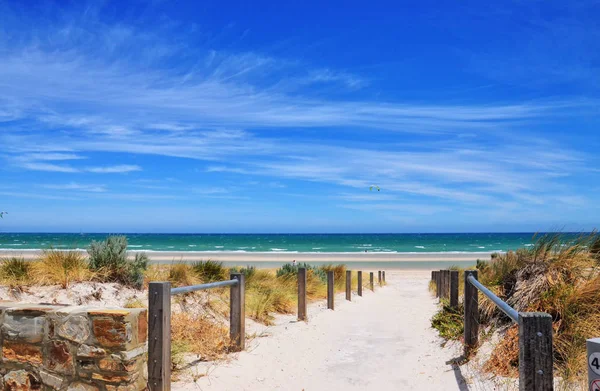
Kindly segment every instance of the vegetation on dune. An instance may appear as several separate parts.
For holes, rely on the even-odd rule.
[[[568,382],[586,381],[586,372],[585,343],[586,339],[600,336],[600,261],[598,257],[600,246],[600,237],[595,232],[575,237],[558,234],[549,234],[536,237],[535,242],[531,247],[494,255],[490,261],[477,263],[479,281],[519,312],[546,312],[552,316],[554,332],[554,356],[557,374]],[[487,369],[501,375],[515,375],[518,363],[518,329],[500,310],[484,296],[480,294],[480,323],[497,328],[509,327],[486,365]],[[443,318],[450,319],[447,314],[448,310],[444,307],[433,319]],[[462,317],[455,317],[454,321],[456,328],[462,327]],[[460,334],[452,336],[447,334],[447,338],[460,338]]]
[[[89,265],[92,270],[101,272],[108,281],[120,282],[126,285],[138,288],[142,287],[144,279],[144,273],[148,266],[148,258],[145,253],[135,253],[132,259],[127,252],[127,238],[124,236],[109,236],[106,240],[101,242],[93,241],[88,249],[89,259]]]
[[[29,283],[32,278],[32,264],[21,257],[9,257],[1,260],[0,265],[0,278],[2,282],[11,286],[12,287],[23,285]]]
[[[64,289],[68,289],[70,282],[77,282],[88,281],[92,279],[97,275],[90,270],[87,260],[83,254],[77,251],[69,251],[45,250],[38,262],[32,263],[32,268],[36,283],[47,285],[53,285],[58,284]]]
[[[195,273],[200,277],[203,282],[211,282],[228,279],[229,276],[228,269],[223,266],[222,262],[210,260],[205,261],[195,262],[192,266]]]

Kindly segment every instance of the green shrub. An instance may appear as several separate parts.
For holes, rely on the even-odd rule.
[[[324,283],[327,281],[327,276],[326,271],[322,268],[305,263],[300,263],[296,265],[286,263],[280,268],[276,271],[276,277],[293,277],[297,276],[299,268],[307,268],[307,273],[311,273]]]
[[[222,262],[215,261],[211,260],[205,261],[200,261],[193,264],[192,267],[195,273],[201,278],[203,282],[211,282],[223,280],[227,279],[227,269],[223,267]]]
[[[106,240],[101,242],[93,241],[88,249],[89,259],[89,265],[92,270],[100,271],[105,275],[108,280],[122,283],[137,288],[141,288],[143,284],[143,275],[148,266],[148,258],[146,254],[142,253],[136,253],[133,259],[129,259],[127,251],[127,238],[124,236],[109,236]]]
[[[0,278],[8,284],[13,285],[19,285],[27,283],[31,278],[32,264],[21,257],[11,257],[2,260],[0,264]]]
[[[464,308],[462,304],[457,308],[452,308],[447,305],[443,305],[441,309],[434,315],[431,321],[432,327],[438,330],[440,336],[449,340],[458,340],[463,335],[464,329],[464,323],[463,318]]]

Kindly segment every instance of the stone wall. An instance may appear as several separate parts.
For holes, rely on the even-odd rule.
[[[0,390],[55,390],[78,391],[134,391],[146,389],[147,379],[146,349],[147,335],[147,311],[143,309],[113,309],[76,306],[36,305],[0,301],[0,343],[2,356],[0,366]]]

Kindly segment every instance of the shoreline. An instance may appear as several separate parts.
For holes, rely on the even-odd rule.
[[[435,253],[334,253],[327,253],[258,252],[200,252],[178,251],[141,251],[129,250],[129,253],[143,252],[147,254],[151,262],[161,263],[170,262],[191,262],[205,260],[210,260],[233,263],[260,262],[269,263],[288,263],[294,260],[298,262],[329,262],[333,263],[372,262],[475,262],[479,259],[489,259],[493,252]],[[41,254],[43,250],[7,250],[0,251],[0,257],[22,257],[28,260],[35,259]],[[86,250],[75,250],[85,254]]]

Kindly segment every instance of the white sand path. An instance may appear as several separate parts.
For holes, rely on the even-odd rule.
[[[441,340],[430,326],[430,319],[436,309],[436,301],[427,290],[430,272],[418,271],[389,271],[387,275],[388,286],[376,289],[376,293],[365,291],[362,298],[353,293],[352,302],[344,301],[344,294],[336,296],[335,311],[326,310],[324,302],[309,307],[309,323],[296,322],[292,316],[279,318],[278,325],[267,328],[268,336],[254,339],[249,345],[249,349],[231,361],[212,368],[207,376],[200,378],[196,384],[173,383],[173,390],[304,390],[308,391],[325,390],[468,390],[460,375],[447,362],[458,355],[455,349],[444,349],[440,347]]]

